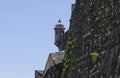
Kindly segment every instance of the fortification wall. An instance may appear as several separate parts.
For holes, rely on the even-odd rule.
[[[68,37],[67,46],[66,52],[64,60],[64,66],[61,78],[120,78],[120,0],[76,0],[76,4],[75,9],[72,14],[72,17],[70,25],[70,29],[68,33]]]

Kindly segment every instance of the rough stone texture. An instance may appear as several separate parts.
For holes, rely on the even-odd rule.
[[[42,78],[43,74],[43,71],[41,70],[35,70],[35,78]]]
[[[72,17],[70,25],[70,29],[68,33],[67,49],[65,51],[64,66],[61,78],[120,78],[120,0],[76,0],[76,4],[75,9],[72,14]]]
[[[67,43],[68,36],[68,32],[69,31],[65,32],[65,34],[58,39],[55,43],[56,46],[58,47],[59,51],[64,51]]]
[[[46,65],[42,75],[42,78],[60,78],[61,72],[62,72],[63,64],[64,55],[64,51],[58,51],[60,52],[51,53],[49,54],[48,59],[46,63]]]

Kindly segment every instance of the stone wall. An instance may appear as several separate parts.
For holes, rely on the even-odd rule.
[[[119,78],[120,76],[120,0],[76,0],[76,4],[75,9],[72,14],[72,18],[70,24],[70,29],[68,33],[67,49],[65,51],[64,66],[61,78]]]
[[[35,78],[42,78],[43,75],[43,71],[39,70],[35,70]]]
[[[48,57],[48,59],[46,63],[45,69],[43,71],[37,70],[35,72],[35,78],[60,78],[61,72],[62,72],[63,64],[64,55],[64,51],[60,51],[58,52],[50,53]]]
[[[65,34],[58,39],[55,44],[55,46],[56,44],[59,50],[60,51],[64,51],[67,43],[68,36],[68,32],[69,31],[65,32]]]

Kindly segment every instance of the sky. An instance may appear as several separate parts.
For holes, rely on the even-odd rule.
[[[57,23],[58,19],[61,19],[67,30],[69,27],[69,20],[71,16],[71,4],[75,3],[74,2],[74,0],[0,0],[0,78],[34,78],[34,70],[43,70],[48,57],[49,53],[53,52],[57,52],[58,50],[54,44],[54,29],[53,29]]]

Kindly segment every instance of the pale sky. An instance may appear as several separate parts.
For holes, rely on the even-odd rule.
[[[54,45],[54,32],[53,27],[54,29],[55,24],[57,24],[58,19],[61,19],[66,28],[68,29],[69,25],[69,20],[71,16],[71,4],[75,2],[74,0],[0,0],[0,78],[34,78],[34,70],[38,69],[36,70],[44,69],[45,64],[49,53],[53,52],[57,52],[58,50]]]

